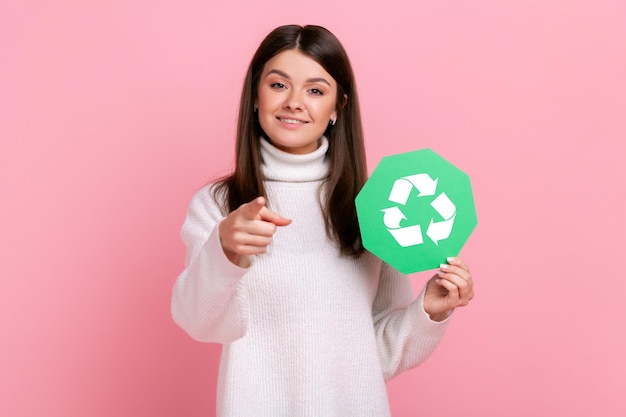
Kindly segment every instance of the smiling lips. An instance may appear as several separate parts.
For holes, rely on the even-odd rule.
[[[284,125],[286,125],[290,127],[294,127],[306,124],[308,122],[300,120],[288,118],[284,118],[278,117],[276,118]]]

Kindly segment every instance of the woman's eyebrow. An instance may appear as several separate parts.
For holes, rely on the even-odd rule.
[[[268,76],[271,74],[277,74],[289,80],[292,78],[286,73],[280,70],[276,69],[272,69],[265,75]],[[315,77],[317,78],[311,78],[306,80],[307,83],[321,82],[326,84],[330,87],[331,86],[329,82],[324,78],[320,77]]]

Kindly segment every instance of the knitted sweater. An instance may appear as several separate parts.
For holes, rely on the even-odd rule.
[[[223,217],[213,197],[210,185],[199,190],[192,198],[181,234],[187,248],[186,267],[175,283],[172,299],[172,315],[177,324],[196,340],[223,343],[218,381],[217,416],[226,417],[367,417],[384,417],[390,414],[384,381],[426,360],[443,336],[447,323],[431,321],[423,308],[423,290],[415,301],[409,279],[367,252],[357,259],[340,255],[337,246],[327,238],[319,202],[319,189],[329,169],[325,156],[328,147],[327,139],[323,138],[321,146],[313,153],[302,155],[285,153],[262,139],[263,170],[270,209],[294,221],[289,225],[277,229],[267,253],[246,258],[243,268],[232,264],[226,257],[220,245],[217,226]]]

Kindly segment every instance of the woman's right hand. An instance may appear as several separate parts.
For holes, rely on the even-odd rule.
[[[244,204],[237,209],[230,213],[219,225],[219,235],[221,244],[225,254],[232,263],[239,265],[242,256],[265,253],[278,226],[285,226],[290,224],[291,220],[274,213],[265,206],[265,197],[258,197],[252,201]]]

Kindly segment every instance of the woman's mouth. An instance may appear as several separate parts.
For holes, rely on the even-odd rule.
[[[285,118],[278,117],[277,119],[282,123],[294,125],[301,125],[307,123],[307,122],[295,119]]]

